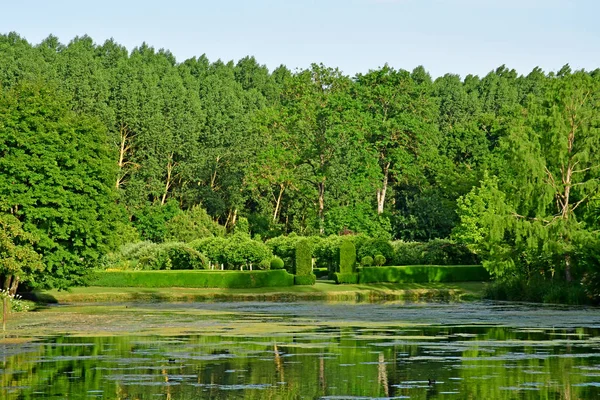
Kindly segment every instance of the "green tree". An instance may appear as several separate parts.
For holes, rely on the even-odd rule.
[[[63,288],[71,284],[81,282],[88,271],[113,242],[114,226],[119,214],[115,211],[113,155],[106,142],[105,129],[98,120],[69,110],[68,99],[56,90],[40,83],[22,83],[0,94],[0,188],[3,195],[1,212],[10,213],[21,222],[24,230],[40,238],[34,248],[42,256],[45,267],[44,274],[36,277],[35,284]]]

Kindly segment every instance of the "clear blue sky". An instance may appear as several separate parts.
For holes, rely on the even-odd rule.
[[[76,0],[31,0],[6,2],[0,10],[0,33],[15,31],[33,43],[38,43],[50,34],[56,35],[65,44],[78,35],[88,34],[99,44],[111,37],[130,50],[144,42],[156,48],[169,49],[179,61],[204,54],[211,60],[237,60],[250,54],[272,69],[283,63],[291,69],[304,68],[315,62],[338,68],[349,75],[374,69],[386,63],[395,68],[411,69],[421,64],[435,77],[451,72],[464,76],[469,73],[483,75],[503,64],[525,74],[536,66],[548,71],[555,71],[567,62],[575,69],[594,69],[600,66],[600,0],[279,0],[216,0],[212,1],[160,0],[135,1],[121,0],[86,1]]]

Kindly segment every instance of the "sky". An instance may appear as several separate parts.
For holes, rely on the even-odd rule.
[[[559,70],[567,62],[574,69],[592,70],[600,67],[600,0],[319,0],[215,0],[211,1],[161,0],[132,1],[124,0],[83,1],[79,0],[31,0],[6,2],[0,9],[0,33],[16,32],[35,45],[52,33],[66,44],[75,37],[88,34],[98,45],[111,38],[130,50],[144,42],[153,47],[170,50],[179,62],[204,54],[211,60],[236,61],[250,54],[271,70],[283,64],[292,70],[307,68],[313,63],[322,63],[329,67],[336,67],[351,76],[381,67],[386,63],[394,68],[410,70],[422,64],[434,78],[448,73],[484,75],[502,65],[515,69],[521,74],[527,74],[537,65],[547,72]]]

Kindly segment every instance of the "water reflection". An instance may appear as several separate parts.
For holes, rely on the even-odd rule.
[[[178,399],[296,399],[399,398],[424,399],[600,399],[600,344],[598,327],[546,327],[458,325],[413,326],[363,325],[353,321],[345,326],[322,326],[309,330],[304,329],[294,332],[247,335],[221,333],[217,335],[204,334],[141,336],[120,335],[96,337],[59,336],[40,338],[37,342],[22,344],[0,343],[1,399],[69,398],[74,399],[146,399],[155,398]]]

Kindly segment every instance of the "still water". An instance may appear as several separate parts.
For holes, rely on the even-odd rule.
[[[591,308],[545,307],[521,304],[473,303],[451,304],[425,304],[403,303],[364,304],[303,302],[297,303],[231,303],[143,304],[55,307],[39,312],[18,315],[10,327],[9,336],[0,342],[0,399],[355,399],[359,398],[438,399],[600,399],[600,310]]]

